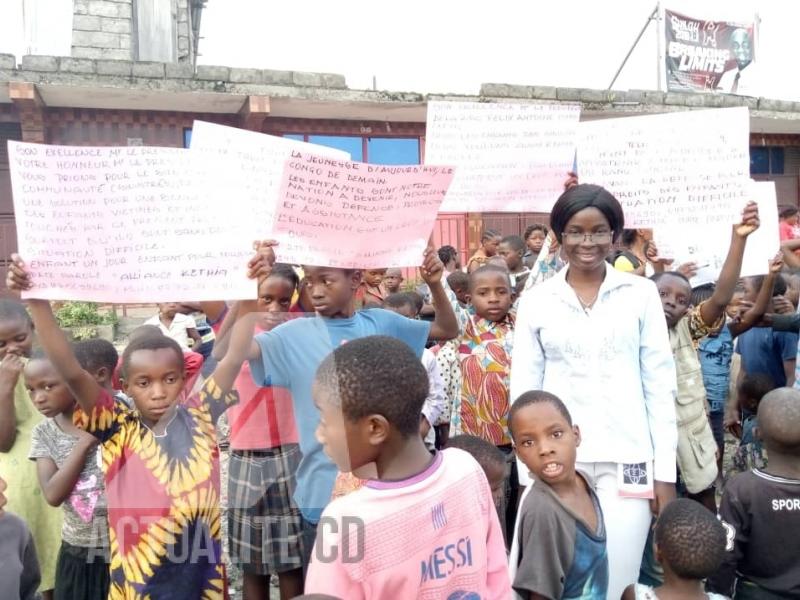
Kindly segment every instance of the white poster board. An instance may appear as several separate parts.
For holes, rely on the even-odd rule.
[[[654,230],[654,238],[661,256],[674,259],[672,269],[686,262],[695,262],[699,268],[696,276],[691,279],[692,287],[715,282],[718,278],[729,248],[732,230],[730,225],[718,224],[704,227],[669,226],[659,227]],[[759,205],[760,228],[747,238],[741,271],[742,277],[766,274],[769,270],[768,263],[778,252],[780,248],[778,212],[774,182],[761,182],[751,181],[751,196]]]
[[[581,182],[601,185],[614,194],[623,206],[626,228],[649,228],[668,224],[689,225],[733,224],[746,201],[749,190],[749,120],[747,107],[738,107],[588,121],[580,123],[578,139],[578,174]]]
[[[548,212],[562,192],[567,173],[573,169],[577,128],[580,112],[579,105],[518,103],[491,103],[434,101],[428,103],[426,135],[425,164],[452,165],[456,168],[456,175],[440,210],[447,212]]]
[[[77,147],[8,142],[19,251],[31,272],[34,288],[22,296],[55,300],[81,300],[118,303],[188,301],[255,298],[256,284],[247,278],[247,259],[253,255],[252,244],[260,230],[252,218],[252,201],[225,175],[234,171],[222,156],[209,161],[182,149],[143,147]]]
[[[343,160],[349,160],[350,156],[347,152],[318,145],[310,144],[286,138],[200,121],[195,121],[192,129],[191,152],[217,153],[231,158],[238,179],[250,195],[259,199],[250,218],[260,223],[261,239],[271,237],[275,211],[285,163],[292,151],[306,152]]]

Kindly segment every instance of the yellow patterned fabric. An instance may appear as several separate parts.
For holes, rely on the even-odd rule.
[[[224,570],[221,564],[219,486],[219,467],[215,425],[220,415],[239,400],[235,393],[224,394],[212,379],[208,379],[197,395],[177,406],[164,434],[156,435],[141,421],[137,411],[128,409],[104,391],[90,415],[76,411],[75,423],[100,438],[108,504],[111,578],[110,599],[141,600],[163,598],[178,600],[215,600],[224,598]]]

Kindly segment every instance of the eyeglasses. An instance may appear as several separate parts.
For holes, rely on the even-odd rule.
[[[590,233],[574,232],[568,232],[563,234],[564,240],[571,244],[579,244],[588,239],[590,243],[603,244],[611,242],[613,235],[613,231],[603,231],[599,232]]]

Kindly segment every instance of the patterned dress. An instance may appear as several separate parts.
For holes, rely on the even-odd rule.
[[[239,401],[235,393],[224,394],[211,377],[198,393],[178,406],[164,434],[155,435],[140,419],[138,413],[118,403],[107,392],[103,392],[90,416],[76,410],[74,419],[77,425],[96,435],[102,441],[102,456],[108,504],[111,582],[110,599],[142,600],[163,598],[193,600],[221,600],[224,596],[224,571],[221,561],[221,544],[219,488],[219,466],[215,424],[226,408]]]

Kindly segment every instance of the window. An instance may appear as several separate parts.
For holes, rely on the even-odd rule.
[[[339,136],[309,135],[307,141],[311,143],[320,145],[345,151],[349,153],[352,161],[364,162],[363,151],[363,143],[361,137],[349,136]]]
[[[367,138],[367,144],[368,162],[376,164],[395,165],[420,164],[420,146],[418,138]]]
[[[752,175],[782,175],[784,172],[784,148],[777,146],[754,146],[750,148],[750,171]]]
[[[184,128],[183,133],[183,147],[186,148],[190,148],[191,141],[192,135],[192,129],[190,128]]]

